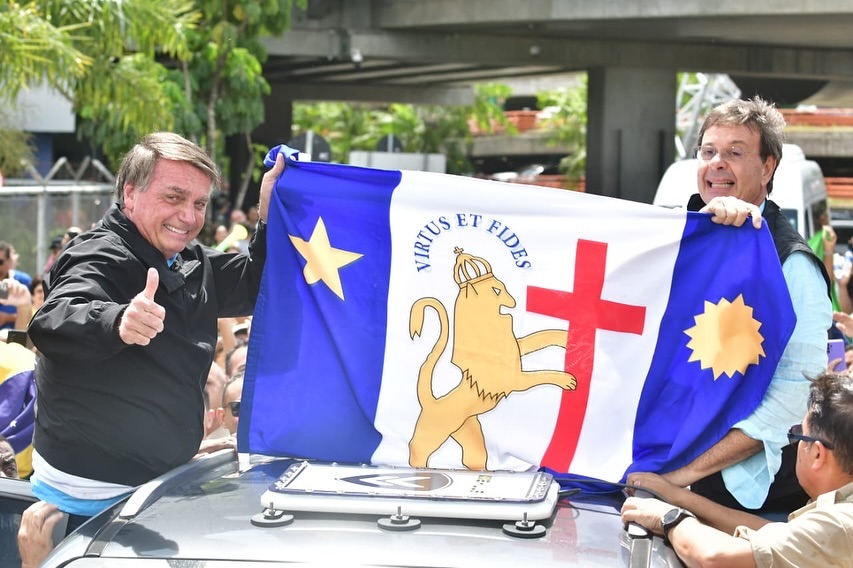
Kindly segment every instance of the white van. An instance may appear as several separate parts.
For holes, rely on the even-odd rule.
[[[773,179],[773,187],[769,197],[779,206],[794,228],[807,240],[815,231],[815,221],[824,212],[828,212],[827,193],[824,177],[819,165],[811,160],[807,160],[801,148],[795,145],[785,144],[783,148],[783,156]],[[698,158],[679,160],[670,165],[659,183],[653,204],[669,207],[685,207],[690,196],[697,193],[697,180]]]

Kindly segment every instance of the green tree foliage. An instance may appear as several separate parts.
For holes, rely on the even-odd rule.
[[[90,58],[75,46],[75,34],[84,24],[62,25],[45,20],[43,9],[35,1],[23,5],[11,0],[6,7],[0,7],[0,99],[6,105],[15,99],[21,90],[44,81],[53,86],[64,86],[86,74],[91,62]]]
[[[470,114],[468,107],[421,106],[405,104],[375,105],[364,105],[336,102],[294,103],[293,129],[296,134],[311,130],[329,141],[333,161],[346,163],[351,151],[357,150],[372,151],[385,136],[394,135],[400,140],[405,152],[420,153],[441,153],[446,155],[449,173],[466,174],[471,172],[471,165],[467,157],[470,138],[467,121]]]
[[[191,0],[39,0],[22,3],[12,0],[0,9],[0,100],[10,105],[22,91],[42,82],[67,98],[80,119],[79,133],[101,146],[108,157],[115,158],[144,133],[173,127],[172,105],[163,87],[164,68],[155,57],[186,58],[189,54],[186,35],[199,18]]]
[[[542,127],[550,131],[549,142],[554,145],[560,145],[569,149],[570,153],[560,161],[560,171],[569,177],[579,178],[585,174],[586,162],[587,102],[587,80],[585,75],[580,84],[569,88],[543,92],[537,94],[537,101],[540,108],[550,111],[549,117],[542,123]]]
[[[33,155],[32,136],[26,133],[0,126],[0,173],[5,177],[19,177],[23,171],[23,163],[33,161]],[[0,117],[0,124],[4,123],[2,117]]]
[[[43,83],[54,84],[64,84],[83,75],[91,62],[88,57],[73,46],[69,38],[74,32],[76,26],[57,27],[44,20],[34,2],[23,6],[11,1],[5,8],[0,7],[0,107],[10,111],[20,92],[29,86]],[[9,177],[21,175],[23,162],[33,162],[32,137],[11,127],[7,113],[0,113],[0,172]]]
[[[197,26],[188,33],[190,56],[180,61],[167,75],[172,85],[167,88],[176,112],[176,122],[187,135],[203,144],[207,150],[220,163],[226,163],[223,140],[224,136],[241,135],[251,156],[255,149],[250,134],[264,119],[264,97],[270,93],[270,86],[263,76],[263,67],[268,55],[260,40],[267,35],[281,35],[291,24],[293,6],[305,7],[307,0],[196,0],[195,4],[203,16]],[[256,163],[251,160],[238,192],[243,193],[256,167]]]
[[[264,35],[279,35],[290,26],[293,6],[305,7],[306,0],[37,0],[24,3],[12,1],[0,9],[0,100],[7,105],[22,90],[43,81],[69,100],[78,116],[78,135],[100,148],[113,168],[122,154],[145,133],[157,130],[174,130],[202,144],[221,163],[225,161],[222,137],[241,133],[253,151],[249,133],[264,120],[263,98],[270,89],[261,72],[267,55],[260,41]]]
[[[507,120],[502,110],[503,101],[512,93],[508,86],[497,84],[475,85],[475,103],[470,106],[451,106],[398,104],[380,105],[354,104],[334,102],[294,103],[293,125],[295,134],[311,130],[324,137],[329,143],[334,161],[347,163],[350,152],[354,150],[372,151],[383,137],[392,134],[399,138],[405,152],[422,153],[441,153],[446,156],[448,173],[469,174],[474,171],[468,158],[471,141],[470,122],[480,125],[482,130],[491,131],[499,127],[509,132],[515,132],[514,128]]]
[[[158,0],[154,2],[143,0],[37,0],[46,20],[60,26],[78,26],[73,36],[73,45],[90,59],[91,65],[83,76],[58,90],[70,100],[79,118],[78,134],[102,149],[109,162],[115,166],[120,155],[146,133],[157,130],[172,130],[174,126],[172,105],[163,86],[166,69],[158,58],[185,58],[190,55],[186,35],[197,23],[199,16],[191,0]]]
[[[469,119],[481,133],[493,133],[500,129],[511,135],[517,134],[517,129],[513,124],[509,123],[503,110],[503,105],[512,94],[512,89],[507,85],[499,83],[483,83],[474,85],[475,98],[474,103],[469,110]]]

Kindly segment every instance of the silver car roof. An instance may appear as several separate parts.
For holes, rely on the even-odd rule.
[[[57,548],[44,566],[57,566],[69,560],[68,566],[117,566],[152,565],[175,565],[175,561],[193,561],[193,567],[261,563],[296,565],[450,567],[587,566],[591,567],[646,566],[682,566],[670,548],[641,530],[626,531],[619,516],[620,497],[618,493],[600,496],[576,494],[561,500],[551,518],[537,522],[543,535],[531,539],[513,535],[514,521],[485,521],[439,518],[420,518],[418,529],[397,531],[387,529],[387,518],[374,515],[292,512],[293,521],[284,526],[257,526],[251,521],[264,511],[260,498],[293,460],[263,460],[240,472],[233,452],[224,451],[205,460],[196,460],[141,487],[130,499],[84,525]]]

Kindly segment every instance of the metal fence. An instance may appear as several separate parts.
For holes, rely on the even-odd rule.
[[[53,239],[62,236],[70,226],[77,226],[84,230],[89,228],[101,218],[114,202],[114,190],[112,174],[96,160],[85,160],[75,171],[65,158],[60,158],[44,177],[29,169],[31,179],[7,179],[0,189],[0,239],[12,243],[19,255],[18,269],[33,275],[41,275],[50,252],[50,245]]]
[[[60,186],[56,184],[37,186],[0,186],[0,238],[12,244],[20,256],[18,268],[32,275],[41,274],[49,254],[51,241],[56,237],[61,237],[71,225],[86,230],[102,217],[114,201],[113,185],[97,184]]]

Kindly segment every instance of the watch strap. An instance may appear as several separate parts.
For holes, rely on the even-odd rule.
[[[697,518],[694,514],[687,510],[682,508],[676,507],[667,512],[662,518],[661,522],[664,541],[668,546],[670,544],[669,537],[671,530],[686,518]]]

